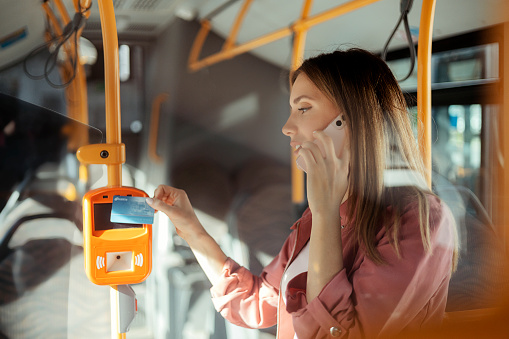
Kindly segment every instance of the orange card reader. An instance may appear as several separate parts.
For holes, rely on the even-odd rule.
[[[142,223],[144,219],[140,219],[134,223],[130,223],[125,220],[118,222],[112,217],[112,206],[116,203],[123,203],[131,198],[141,204],[148,195],[143,191],[133,187],[104,187],[87,192],[83,199],[83,221],[85,268],[88,278],[97,285],[113,285],[134,284],[142,282],[149,276],[152,267],[152,224]],[[123,216],[119,214],[117,218]]]

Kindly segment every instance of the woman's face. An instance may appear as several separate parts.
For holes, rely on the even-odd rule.
[[[341,113],[334,103],[327,98],[312,82],[304,73],[299,74],[292,87],[290,97],[290,103],[291,113],[286,123],[282,129],[283,133],[291,138],[290,146],[294,148],[306,141],[314,141],[313,132],[317,130],[322,130],[335,118]]]

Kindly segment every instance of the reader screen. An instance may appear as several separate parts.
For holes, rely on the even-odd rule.
[[[112,207],[112,203],[103,203],[99,204],[94,204],[94,227],[96,231],[115,229],[136,228],[141,228],[144,226],[140,224],[119,223],[115,223],[110,221]]]

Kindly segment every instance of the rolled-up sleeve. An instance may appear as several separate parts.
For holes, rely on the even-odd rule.
[[[253,328],[264,328],[272,326],[277,323],[277,311],[279,295],[279,285],[282,273],[288,260],[291,245],[295,240],[296,235],[292,233],[285,242],[280,252],[267,267],[265,267],[260,276],[256,276],[230,258],[224,264],[221,277],[215,285],[211,287],[212,300],[216,309],[224,317],[231,322],[239,326]]]
[[[287,311],[292,314],[295,331],[298,335],[298,338],[315,338],[322,332],[323,336],[343,337],[354,326],[354,316],[355,312],[352,301],[352,286],[348,280],[345,269],[343,269],[325,286],[317,298],[313,299],[308,305],[306,298],[305,291],[292,288],[293,283],[302,286],[302,282],[297,281],[307,279],[307,274],[302,274],[289,284],[289,292],[287,296]],[[341,290],[338,286],[342,286]]]
[[[277,321],[278,290],[261,278],[252,274],[245,268],[228,258],[225,264],[220,281],[211,288],[212,300],[216,309],[224,317],[231,322],[239,326],[251,328],[260,328],[269,327],[275,325]]]
[[[299,339],[316,338],[368,338],[387,337],[408,329],[418,329],[422,324],[439,323],[444,313],[448,282],[450,278],[453,250],[455,245],[454,224],[449,210],[441,205],[438,200],[433,200],[431,206],[430,214],[431,234],[431,251],[424,251],[416,209],[408,209],[401,219],[399,235],[399,244],[400,256],[397,255],[387,233],[378,237],[377,249],[385,260],[385,264],[376,264],[365,256],[354,271],[347,273],[345,269],[339,271],[322,290],[308,305],[304,290],[292,287],[292,283],[300,287],[307,277],[307,273],[303,273],[287,286],[287,310],[291,313],[295,332]]]

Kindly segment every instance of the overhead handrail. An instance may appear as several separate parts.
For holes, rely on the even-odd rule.
[[[162,103],[166,101],[169,97],[169,94],[165,93],[161,93],[154,99],[152,105],[151,120],[149,138],[149,144],[148,151],[150,159],[155,163],[161,163],[162,159],[157,153],[157,147],[159,130],[159,126],[160,110]]]
[[[211,27],[210,20],[206,19],[201,21],[201,28],[196,37],[192,47],[188,61],[188,68],[192,71],[196,71],[203,68],[224,60],[232,58],[256,48],[278,40],[288,36],[299,30],[307,30],[316,25],[365,6],[381,0],[354,0],[349,2],[302,20],[298,21],[289,27],[286,27],[239,45],[232,43],[232,37],[231,33],[237,34],[238,31],[232,29],[230,35],[227,39],[228,45],[225,44],[220,52],[214,54],[199,60],[203,45],[209,32]],[[246,14],[242,11],[247,7],[251,0],[246,0],[242,8],[236,21],[236,25],[240,27],[241,22],[240,18]]]
[[[246,0],[242,6],[237,17],[228,37],[225,42],[223,46],[223,50],[228,50],[232,48],[235,44],[238,33],[239,30],[252,2],[252,0]]]

